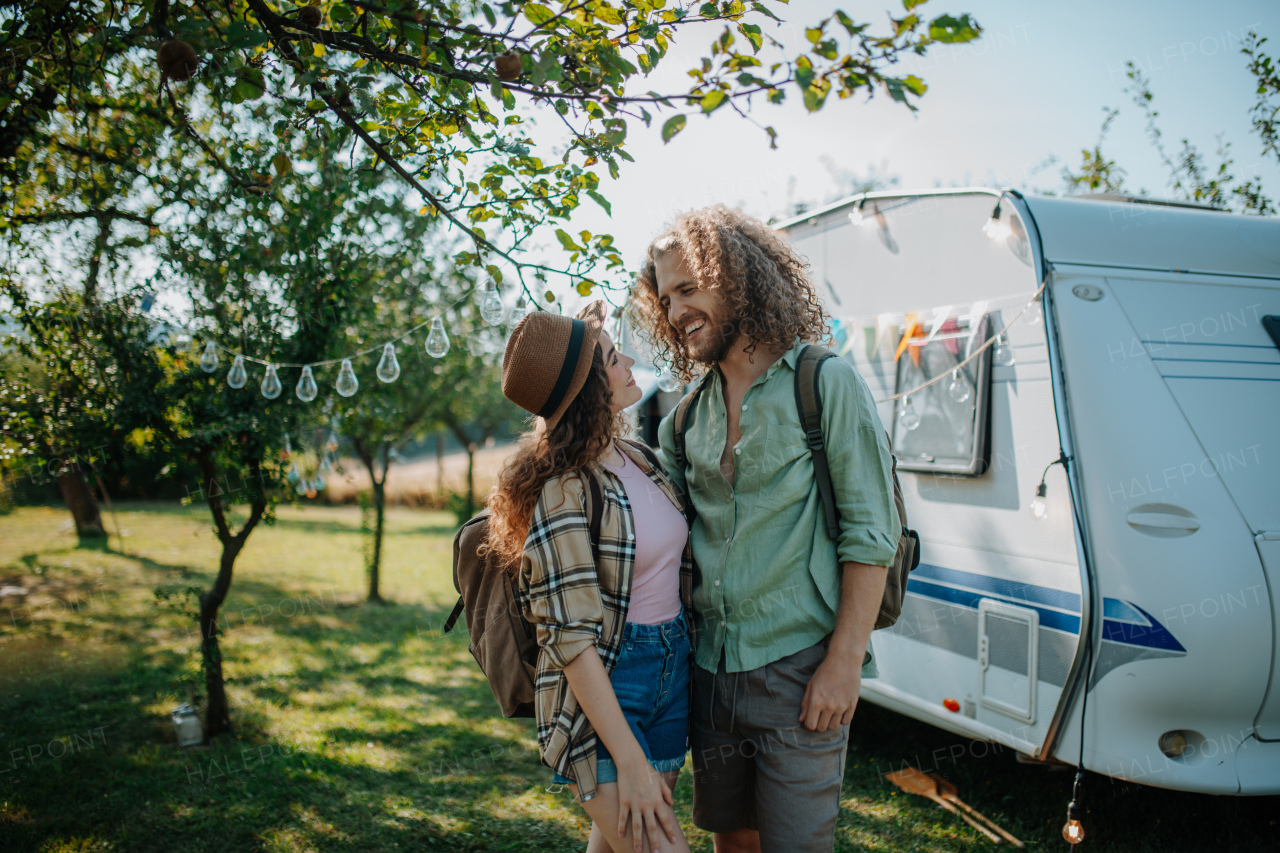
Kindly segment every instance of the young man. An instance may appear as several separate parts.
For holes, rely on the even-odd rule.
[[[821,371],[822,424],[840,517],[840,537],[829,538],[794,392],[794,369],[802,347],[828,337],[828,319],[798,257],[781,236],[757,220],[719,206],[684,214],[652,244],[632,294],[638,324],[677,373],[690,379],[696,364],[709,371],[689,417],[685,432],[686,467],[676,466],[672,416],[659,426],[661,453],[668,472],[690,497],[697,514],[690,534],[701,576],[693,598],[697,631],[691,721],[695,784],[694,823],[715,834],[715,851],[831,851],[850,724],[856,706],[864,657],[901,530],[893,500],[890,453],[868,386],[845,360],[830,360]]]

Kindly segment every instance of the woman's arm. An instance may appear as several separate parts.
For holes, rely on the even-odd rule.
[[[623,714],[603,664],[595,648],[591,645],[562,669],[580,706],[617,765],[619,803],[617,835],[625,838],[629,819],[632,825],[632,837],[636,852],[641,849],[641,840],[647,832],[653,850],[659,847],[659,826],[672,844],[676,843],[678,828],[674,821],[672,793],[648,761]]]

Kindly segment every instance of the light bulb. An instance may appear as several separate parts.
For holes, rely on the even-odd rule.
[[[395,346],[391,343],[387,343],[384,347],[383,354],[376,370],[377,379],[385,383],[389,383],[397,379],[400,374],[400,369],[396,355]]]
[[[325,490],[327,483],[324,477],[323,477],[318,474],[311,480],[311,491],[316,492]]]
[[[247,372],[245,368],[244,357],[238,354],[235,358],[232,366],[228,373],[227,381],[230,386],[235,389],[241,389],[247,384]]]
[[[213,341],[209,341],[206,345],[201,356],[199,363],[200,367],[207,373],[212,373],[217,369],[219,361],[217,349]]]
[[[326,454],[321,461],[319,469],[322,472],[329,472],[332,468],[332,464],[330,456]]]
[[[1041,323],[1043,319],[1043,312],[1041,302],[1037,299],[1033,299],[1027,303],[1023,315],[1024,321],[1030,326],[1035,326]]]
[[[998,241],[1007,238],[1011,232],[1007,222],[1001,218],[1001,209],[998,203],[990,217],[983,227],[983,232],[989,238],[994,241]]]
[[[522,319],[530,313],[530,307],[523,296],[518,298],[515,306],[512,311],[509,320],[509,325],[514,328]]]
[[[341,363],[340,372],[334,389],[341,395],[345,397],[349,397],[355,394],[358,390],[359,384],[351,363],[350,359],[343,359]]]
[[[1046,520],[1047,516],[1047,503],[1046,499],[1047,487],[1045,483],[1041,482],[1037,488],[1036,495],[1030,504],[1030,508],[1034,517],[1038,520]]]
[[[296,461],[291,467],[287,475],[287,480],[290,484],[297,485],[301,479],[301,474],[296,463]]]
[[[498,325],[502,320],[503,308],[502,303],[494,282],[490,281],[487,285],[480,307],[481,318],[490,325]]]
[[[426,352],[433,357],[440,358],[447,354],[450,348],[450,342],[444,326],[442,318],[437,317],[432,320],[430,332],[427,339],[425,347]]]
[[[331,429],[326,438],[325,448],[327,452],[332,453],[338,449],[338,438],[334,430]]]
[[[952,400],[958,403],[964,403],[970,398],[972,391],[968,381],[960,374],[958,369],[952,371],[951,381],[948,387],[948,392]]]
[[[308,491],[310,491],[309,481],[305,478],[301,478],[295,485],[295,491],[298,495],[303,496],[307,495]]]
[[[275,365],[268,365],[263,379],[261,385],[261,393],[268,399],[276,399],[282,393],[282,385],[278,376],[277,370]]]
[[[995,361],[998,366],[1005,367],[1014,366],[1016,359],[1014,352],[1005,335],[1002,334],[998,336],[994,356]]]
[[[681,390],[684,384],[679,377],[669,370],[664,370],[659,374],[658,381],[658,386],[661,391],[666,392],[673,392]]]
[[[855,226],[860,226],[864,220],[864,216],[860,205],[853,209],[854,210],[849,213],[848,218],[851,224]]]
[[[314,400],[318,393],[318,388],[315,382],[311,366],[308,365],[303,367],[301,376],[295,390],[298,398],[304,402],[310,402]]]
[[[911,397],[908,396],[903,399],[903,406],[899,414],[899,420],[902,426],[908,431],[912,431],[918,428],[920,424],[920,417],[916,412],[912,403]]]
[[[1085,837],[1085,833],[1081,823],[1078,819],[1068,819],[1062,830],[1062,836],[1069,844],[1074,845],[1081,843]]]

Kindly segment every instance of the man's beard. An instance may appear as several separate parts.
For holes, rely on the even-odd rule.
[[[707,315],[701,339],[697,341],[688,341],[686,345],[689,356],[693,361],[706,366],[712,366],[724,360],[739,337],[738,330],[738,323],[726,313],[718,316]]]

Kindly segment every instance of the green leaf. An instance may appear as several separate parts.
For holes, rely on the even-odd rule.
[[[837,44],[835,40],[826,40],[817,44],[813,49],[813,53],[829,60],[834,61],[839,55]]]
[[[680,114],[669,118],[664,124],[661,133],[664,143],[668,142],[677,134],[684,129],[686,122],[686,115]]]
[[[866,27],[860,26],[855,25],[850,17],[846,13],[838,9],[833,13],[838,22],[847,32],[851,37]]]
[[[555,302],[555,295],[551,290],[547,290],[544,294],[544,301],[550,304]]]
[[[816,112],[821,109],[825,101],[826,96],[826,92],[820,90],[815,87],[809,87],[804,90],[804,102],[806,109],[810,112]]]
[[[750,24],[739,24],[738,28],[740,33],[753,45],[753,52],[758,52],[762,46],[762,34],[761,29],[758,25]]]
[[[589,190],[587,194],[591,198],[600,206],[604,209],[609,216],[611,216],[611,204],[606,198],[599,193],[593,190]]]
[[[555,13],[548,7],[544,5],[536,3],[529,3],[522,7],[522,12],[527,19],[536,26],[540,26],[555,17]]]
[[[795,80],[798,86],[803,89],[808,89],[815,79],[815,72],[812,67],[808,67],[804,65],[798,65],[795,72]]]
[[[726,98],[725,91],[717,89],[706,94],[701,100],[700,104],[704,114],[709,114],[722,104]]]
[[[914,110],[916,107],[909,103],[907,96],[908,87],[901,80],[890,78],[884,80],[885,88],[891,98],[904,104]]]
[[[922,79],[914,75],[910,75],[902,79],[903,85],[913,93],[918,96],[924,95],[928,87]]]
[[[491,28],[496,26],[496,17],[493,11],[488,5],[482,6],[482,11]]]
[[[575,288],[580,295],[584,297],[589,296],[596,283],[589,279],[584,278],[579,281]]]
[[[812,28],[806,28],[805,33],[807,39],[813,44],[817,44],[821,39],[823,35],[823,29],[820,27]]]
[[[903,0],[903,3],[905,10],[910,11],[928,1],[926,0]]]
[[[580,247],[576,244],[571,236],[564,229],[557,229],[556,235],[564,249],[568,251],[581,251]]]
[[[942,15],[932,20],[929,25],[929,36],[932,40],[943,43],[962,43],[971,41],[979,37],[982,32],[981,26],[969,14],[964,14],[957,17],[946,15]]]
[[[752,7],[755,11],[765,15],[780,23],[783,23],[782,19],[776,15],[760,2],[753,2]]]
[[[271,163],[278,177],[289,173],[293,171],[292,163],[288,155],[283,152],[277,152],[272,158]]]
[[[612,25],[620,25],[624,22],[621,15],[617,10],[610,6],[601,4],[590,10],[591,14],[596,18]]]
[[[256,100],[264,95],[266,86],[264,74],[260,69],[246,66],[237,70],[236,74],[238,79],[235,88],[238,94],[245,100]]]
[[[715,3],[708,2],[703,4],[699,8],[699,13],[702,17],[709,18],[716,18],[720,14],[719,9]]]

